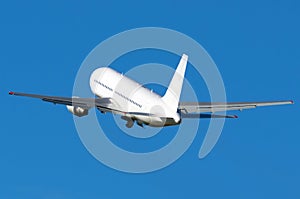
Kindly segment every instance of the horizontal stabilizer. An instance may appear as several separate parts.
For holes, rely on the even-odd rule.
[[[236,115],[224,115],[208,114],[203,114],[205,113],[198,114],[194,113],[196,114],[181,114],[181,117],[184,118],[238,118],[238,116]]]

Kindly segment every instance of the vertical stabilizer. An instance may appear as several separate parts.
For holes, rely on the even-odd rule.
[[[185,74],[188,57],[186,54],[183,54],[175,72],[175,73],[164,96],[162,98],[164,102],[168,105],[170,109],[176,113],[177,111],[179,101],[182,88],[182,86]]]

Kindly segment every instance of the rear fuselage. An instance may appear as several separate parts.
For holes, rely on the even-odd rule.
[[[161,96],[150,90],[144,87],[140,84],[133,80],[125,76],[110,68],[106,67],[102,67],[95,70],[92,74],[90,78],[90,86],[93,93],[97,96],[101,98],[110,98],[113,102],[113,106],[124,112],[124,116],[129,120],[136,121],[140,124],[144,124],[157,127],[164,126],[174,125],[179,124],[181,120],[179,115],[177,112],[171,111],[167,104],[164,101]],[[135,115],[134,112],[141,113],[149,113],[149,115]],[[127,114],[129,111],[131,114]]]

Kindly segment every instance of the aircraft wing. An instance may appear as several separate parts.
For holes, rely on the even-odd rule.
[[[261,106],[269,106],[278,105],[291,104],[295,103],[291,100],[286,101],[281,101],[259,102],[244,102],[222,103],[196,102],[180,102],[178,108],[183,118],[237,118],[237,115],[218,115],[214,114],[216,112],[228,111],[233,110],[239,110],[255,108]],[[115,113],[117,114],[130,116],[131,115],[138,115],[151,116],[154,114],[139,112],[127,112],[119,109],[119,107],[113,102],[111,98],[90,98],[68,97],[51,96],[32,94],[16,92],[9,92],[10,95],[30,97],[33,98],[37,98],[47,102],[51,102],[55,104],[59,104],[73,106],[77,106],[85,109],[89,109],[95,107],[102,111]],[[213,114],[203,114],[205,113],[213,113]]]
[[[16,92],[9,92],[10,95],[21,96],[29,97],[33,98],[37,98],[47,102],[51,102],[55,104],[60,104],[72,106],[78,106],[84,108],[91,108],[97,105],[97,104],[101,106],[105,106],[109,104],[109,98],[96,99],[92,98],[87,98],[69,97],[65,97],[51,96],[32,94]]]
[[[16,92],[9,92],[10,95],[29,97],[33,98],[37,98],[47,102],[51,102],[55,104],[59,104],[73,106],[77,106],[85,109],[89,109],[95,107],[102,111],[106,112],[110,112],[122,115],[141,115],[149,116],[153,115],[149,113],[137,112],[128,112],[120,110],[116,104],[115,104],[111,98],[89,98],[69,97],[50,96],[42,95],[32,94]]]
[[[257,102],[239,102],[221,103],[191,102],[180,102],[178,108],[183,116],[186,116],[187,118],[191,118],[193,114],[200,113],[212,113],[225,111],[238,110],[250,109],[262,106],[269,106],[278,105],[291,104],[295,103],[291,100],[288,100],[284,101],[277,101]],[[233,118],[235,118],[234,115]]]

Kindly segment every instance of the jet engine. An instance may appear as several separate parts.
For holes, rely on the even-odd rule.
[[[72,113],[72,114],[77,116],[80,117],[88,115],[88,109],[83,108],[78,106],[71,106],[67,105],[66,108],[67,106],[68,111]]]

